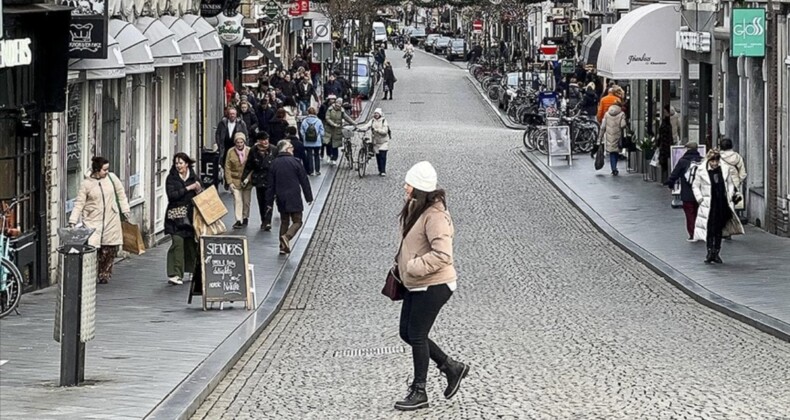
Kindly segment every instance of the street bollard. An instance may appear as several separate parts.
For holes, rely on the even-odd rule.
[[[54,339],[61,344],[60,386],[75,386],[84,381],[85,343],[95,337],[95,298],[97,265],[96,248],[85,243],[94,229],[74,228],[58,229],[63,245],[59,247],[61,275],[58,287],[59,292],[57,297],[56,306]]]

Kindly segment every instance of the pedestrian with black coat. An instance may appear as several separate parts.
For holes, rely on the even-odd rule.
[[[268,125],[269,131],[268,131],[270,142],[278,142],[286,137],[286,129],[289,125],[287,119],[286,120],[287,114],[284,108],[279,108],[276,112],[274,118],[270,120]]]
[[[240,119],[244,121],[246,127],[251,138],[252,135],[257,132],[259,123],[257,115],[253,110],[251,103],[245,101],[241,101],[239,109],[239,113]]]
[[[256,115],[258,119],[258,125],[259,131],[264,131],[269,132],[269,122],[275,117],[276,111],[272,106],[268,98],[264,98],[260,103],[256,110]]]
[[[292,144],[294,149],[293,152],[293,156],[302,161],[303,165],[306,159],[306,152],[304,143],[300,139],[297,134],[297,128],[290,126],[286,128],[286,135],[285,139],[290,141]],[[305,167],[306,171],[308,169]]]
[[[675,167],[667,180],[664,184],[672,190],[678,181],[680,181],[680,196],[682,203],[686,221],[687,241],[694,242],[694,233],[697,214],[699,205],[694,195],[691,184],[687,178],[687,174],[691,175],[689,170],[693,163],[698,163],[703,159],[698,151],[698,146],[696,142],[690,142],[685,145],[687,150],[677,163]]]
[[[588,116],[594,116],[597,114],[598,104],[598,96],[595,90],[595,82],[591,82],[586,85],[584,93],[582,98],[581,109],[581,113]]]
[[[186,153],[180,152],[175,154],[173,161],[174,163],[166,179],[165,188],[168,200],[164,221],[165,233],[171,235],[171,244],[167,253],[167,267],[168,283],[176,285],[183,285],[184,272],[191,272],[193,279],[200,279],[200,261],[197,243],[194,238],[195,234],[193,221],[194,209],[193,199],[202,191],[202,186],[193,168],[194,162]]]
[[[255,187],[258,206],[261,219],[261,230],[270,231],[271,227],[272,212],[266,203],[266,194],[269,186],[268,181],[268,174],[272,164],[277,155],[277,151],[276,146],[270,145],[268,133],[262,131],[255,135],[256,142],[255,146],[251,149],[249,158],[247,159],[242,176],[244,186],[250,183]]]
[[[323,96],[328,99],[329,96],[342,97],[343,95],[343,86],[341,82],[337,80],[335,74],[329,74],[328,81],[323,84]]]
[[[224,163],[227,155],[227,151],[231,149],[235,146],[234,141],[236,133],[243,133],[246,139],[249,134],[247,127],[244,121],[237,116],[237,108],[230,106],[225,108],[226,115],[217,126],[215,134],[215,139],[216,145],[221,154],[221,158],[220,162]]]
[[[312,204],[313,198],[310,183],[302,163],[293,156],[294,147],[289,140],[281,140],[277,146],[278,154],[269,170],[266,197],[267,209],[272,209],[275,199],[281,220],[280,231],[280,254],[287,254],[291,252],[291,241],[302,226],[303,213],[304,209],[302,193],[307,204]]]
[[[391,100],[393,99],[392,94],[393,96],[394,84],[396,83],[397,79],[394,74],[394,72],[391,63],[387,60],[384,64],[384,74],[383,78],[385,86],[383,100],[389,99]],[[389,95],[389,98],[386,96]]]

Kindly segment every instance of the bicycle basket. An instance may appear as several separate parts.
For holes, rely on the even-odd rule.
[[[353,129],[348,128],[344,127],[343,129],[342,127],[342,136],[345,138],[352,138],[354,134]]]

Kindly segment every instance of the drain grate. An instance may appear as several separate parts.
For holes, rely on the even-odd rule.
[[[357,349],[341,350],[333,352],[333,357],[355,357],[366,356],[383,355],[403,353],[405,352],[405,348],[402,346],[394,346],[390,347],[382,347],[370,349]]]
[[[418,101],[414,102],[409,102],[409,104],[425,104],[425,102],[421,101]]]

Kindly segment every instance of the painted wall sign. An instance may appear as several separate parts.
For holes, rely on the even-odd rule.
[[[244,34],[244,29],[242,24],[243,14],[237,14],[229,17],[222,13],[217,16],[218,22],[216,28],[221,43],[225,45],[236,45],[242,41]]]
[[[73,7],[69,35],[69,58],[79,58],[102,59],[107,58],[108,33],[108,21],[106,4],[105,0],[60,0],[59,4],[64,6]]]
[[[32,52],[30,47],[31,41],[29,38],[23,38],[19,39],[14,39],[0,40],[0,68],[13,67],[17,66],[30,65],[32,61]]]
[[[758,8],[752,9],[736,8],[732,10],[730,46],[730,53],[732,57],[765,57],[766,35],[766,13],[765,9]]]

